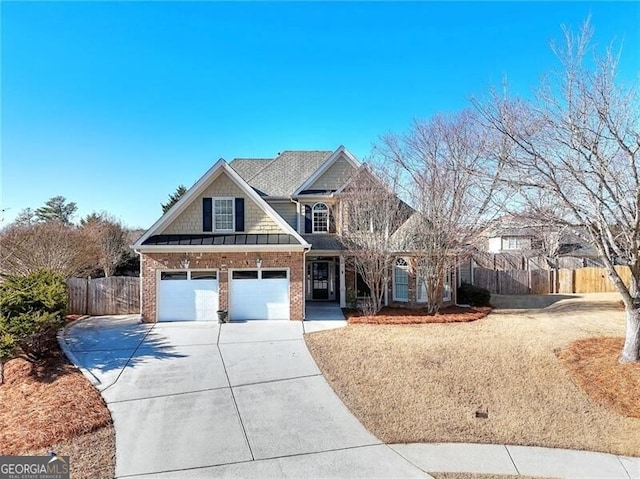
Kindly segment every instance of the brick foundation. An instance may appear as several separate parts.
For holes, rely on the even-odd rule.
[[[288,268],[290,280],[290,319],[295,320],[302,320],[304,316],[303,270],[304,264],[304,257],[302,252],[240,252],[236,253],[189,253],[190,269],[218,269],[219,309],[228,309],[228,269],[237,268],[256,268],[256,258],[262,258],[262,268]],[[146,322],[157,322],[157,283],[158,271],[165,270],[178,270],[182,269],[180,264],[184,257],[184,253],[146,253],[141,255],[142,289],[142,302],[141,306],[142,320]]]

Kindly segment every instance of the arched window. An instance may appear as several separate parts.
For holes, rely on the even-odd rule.
[[[393,297],[394,301],[402,301],[404,302],[409,300],[409,277],[408,272],[409,268],[407,262],[402,258],[398,258],[394,264],[393,273]]]
[[[325,233],[329,231],[329,211],[328,206],[324,203],[316,203],[313,207],[312,211],[313,225],[313,233]]]

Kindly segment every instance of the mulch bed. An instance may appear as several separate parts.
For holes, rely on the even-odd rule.
[[[630,363],[622,364],[618,362],[624,342],[624,338],[608,337],[595,337],[575,341],[566,349],[557,354],[560,359],[569,370],[573,379],[583,391],[597,403],[626,417],[640,418],[640,364]]]
[[[54,336],[50,338],[49,353],[47,358],[34,364],[19,358],[7,362],[4,367],[4,382],[0,387],[0,455],[16,455],[29,450],[50,446],[58,442],[94,431],[111,423],[110,414],[99,393],[82,374],[78,369],[69,363],[60,349]]]
[[[384,307],[376,316],[367,316],[358,311],[346,310],[345,314],[350,324],[416,324],[439,323],[455,323],[476,321],[485,317],[492,311],[492,307],[473,307],[469,308],[456,306],[452,306],[441,309],[436,315],[428,314],[425,310],[393,307]]]

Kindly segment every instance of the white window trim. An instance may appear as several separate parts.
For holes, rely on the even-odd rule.
[[[217,280],[209,280],[212,281],[216,281],[220,282],[220,270],[217,268],[203,268],[183,269],[180,268],[176,269],[160,269],[156,270],[156,281],[158,284],[161,280],[161,273],[166,273],[187,272],[187,277],[186,281],[192,281],[191,274],[193,272],[208,272],[206,273],[215,272]]]
[[[392,296],[394,301],[399,302],[409,302],[409,269],[408,262],[403,258],[397,258],[402,259],[408,264],[405,266],[401,266],[397,265],[397,260],[393,262],[392,283]],[[407,298],[398,298],[396,295],[396,268],[401,269],[405,271],[407,275]]]
[[[522,238],[515,236],[505,236],[507,237],[503,237],[503,250],[519,250],[523,249],[522,246]],[[512,240],[515,246],[511,246],[510,243]]]
[[[330,217],[329,210],[330,208],[328,204],[324,202],[316,202],[312,207],[311,211],[312,215],[311,214],[312,228],[312,234],[321,233],[329,233],[330,229]],[[315,208],[319,205],[323,205],[327,208],[322,212],[326,214],[326,221],[327,227],[325,231],[317,231],[315,225],[316,225],[315,218],[316,211]]]
[[[212,228],[213,232],[235,232],[235,197],[212,197]],[[216,229],[216,200],[230,200],[232,205],[232,229]]]
[[[448,270],[445,274],[445,279],[443,283],[443,293],[442,300],[445,302],[450,302],[452,299],[452,287],[453,289],[452,280],[453,276],[451,270]],[[419,269],[416,274],[416,303],[427,303],[429,299],[425,296],[422,300],[420,297],[420,281],[421,277]]]
[[[445,302],[450,302],[452,299],[452,290],[453,286],[452,283],[453,275],[451,269],[448,269],[445,275],[445,281],[443,286],[443,290],[442,301]]]
[[[258,280],[263,281],[262,274],[263,271],[286,271],[286,279],[289,280],[290,282],[291,276],[291,271],[289,267],[264,267],[258,268],[252,267],[254,268],[234,268],[228,269],[228,280],[229,282],[233,281],[233,272],[238,271],[257,271],[259,276],[255,279],[252,279],[253,281]],[[246,281],[244,280],[234,280],[237,281]],[[278,278],[281,279],[285,279],[285,278]]]
[[[419,269],[416,272],[416,302],[419,303],[427,303],[428,301],[426,291],[426,286],[425,289],[425,297],[422,299],[420,299],[420,289],[421,291],[420,285],[421,275]]]

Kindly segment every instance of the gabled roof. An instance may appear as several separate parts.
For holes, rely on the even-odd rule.
[[[306,190],[310,189],[313,185],[339,158],[344,157],[356,170],[360,167],[360,163],[355,158],[342,144],[341,146],[327,158],[324,161],[295,191],[292,195],[298,195]]]
[[[247,196],[251,200],[260,208],[282,229],[284,233],[293,236],[298,244],[306,248],[310,246],[275,210],[258,195],[236,171],[230,167],[224,159],[220,159],[184,194],[176,204],[153,224],[136,242],[132,247],[138,249],[141,247],[154,247],[144,244],[151,237],[159,234],[181,213],[217,178],[222,174],[226,174],[230,180],[236,184]]]
[[[242,178],[262,196],[283,197],[290,197],[320,166],[333,152],[329,151],[284,151],[273,160],[255,159],[235,159],[229,164]]]

